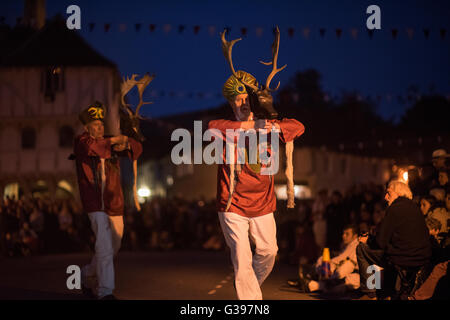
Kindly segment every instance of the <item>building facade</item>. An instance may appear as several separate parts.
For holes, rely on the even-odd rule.
[[[84,130],[77,116],[80,111],[96,100],[102,101],[108,108],[107,128],[118,127],[119,85],[120,80],[116,66],[91,48],[76,32],[67,29],[63,19],[56,17],[39,28],[22,25],[10,30],[2,30],[4,39],[17,42],[18,37],[22,37],[23,42],[9,45],[0,62],[0,196],[28,196],[40,194],[51,198],[73,196],[78,199],[75,166],[74,161],[67,159],[73,150],[73,138]]]

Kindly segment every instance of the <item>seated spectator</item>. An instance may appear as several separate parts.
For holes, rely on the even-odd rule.
[[[376,236],[369,239],[367,235],[359,237],[360,242],[356,249],[361,283],[361,290],[365,295],[360,299],[376,299],[376,288],[367,288],[367,281],[370,275],[367,272],[368,267],[372,265],[377,265],[384,268],[389,264],[395,265],[401,267],[420,267],[425,265],[430,261],[431,255],[431,245],[429,239],[429,233],[425,223],[424,217],[420,210],[412,200],[412,194],[409,188],[406,184],[399,181],[393,181],[389,183],[386,193],[385,199],[388,203],[387,211]]]
[[[433,268],[430,274],[423,283],[412,295],[407,298],[410,300],[425,300],[433,297],[438,298],[448,298],[450,285],[449,284],[447,268],[450,257],[449,252],[449,248],[444,241],[440,240],[438,236],[441,228],[441,225],[439,221],[433,218],[427,218],[426,223],[429,230],[433,250],[432,259]],[[438,290],[438,294],[434,294],[440,282],[445,290]],[[446,280],[444,277],[447,275]]]
[[[426,224],[429,231],[430,236],[433,244],[433,242],[436,242],[439,246],[439,242],[438,235],[439,234],[441,229],[441,225],[440,221],[436,219],[431,217],[427,217],[426,220]]]
[[[342,236],[342,244],[343,248],[340,254],[330,260],[331,277],[328,279],[320,279],[319,275],[322,262],[322,256],[318,259],[313,267],[306,265],[301,265],[299,268],[299,279],[297,282],[293,281],[288,281],[288,284],[292,286],[298,286],[302,291],[311,292],[318,291],[318,290],[326,292],[339,292],[356,289],[359,287],[359,274],[357,271],[358,266],[356,259],[356,248],[358,244],[357,234],[357,228],[352,225],[344,226],[344,230]]]
[[[437,264],[433,269],[430,275],[418,289],[414,292],[412,296],[408,297],[409,300],[426,300],[431,298],[435,296],[435,291],[441,281],[443,284],[440,291],[441,293],[437,298],[448,299],[450,286],[448,278],[448,265],[449,261],[447,261]]]
[[[450,217],[449,213],[446,208],[444,201],[445,201],[445,190],[442,188],[435,188],[430,191],[430,195],[432,193],[436,199],[436,201],[433,206],[433,207],[430,208],[428,212],[427,217],[434,218],[440,221],[441,223],[441,228],[440,232],[443,233],[447,233],[447,222]]]
[[[427,216],[432,208],[434,208],[435,202],[436,204],[436,199],[434,196],[430,195],[426,195],[422,197],[420,201],[420,208],[424,216]]]
[[[307,282],[307,286],[310,292],[318,291],[319,290],[327,292],[333,291],[334,292],[341,292],[347,290],[351,290],[358,289],[360,285],[357,260],[356,255],[356,248],[358,244],[358,233],[356,227],[351,225],[345,227],[342,236],[343,251],[339,255],[331,259],[330,262],[331,277],[329,279],[316,281],[312,280]],[[320,257],[315,264],[316,272],[319,274],[322,263],[322,257]]]
[[[446,193],[444,188],[440,187],[435,187],[431,189],[430,188],[429,194],[435,197],[437,202],[443,202],[445,201],[445,197]]]

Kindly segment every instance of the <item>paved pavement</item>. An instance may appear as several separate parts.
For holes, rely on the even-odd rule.
[[[236,297],[232,282],[233,274],[231,263],[227,252],[187,251],[175,251],[173,252],[120,252],[116,261],[116,295],[119,299],[156,300],[234,300]],[[66,281],[69,276],[66,272],[68,266],[73,265],[82,266],[90,261],[90,253],[58,255],[13,258],[0,258],[0,299],[50,299],[77,300],[83,298],[80,290],[69,290],[66,285]],[[299,293],[286,285],[286,280],[296,276],[296,267],[277,262],[272,273],[262,286],[264,300],[311,300],[318,299],[313,295]]]

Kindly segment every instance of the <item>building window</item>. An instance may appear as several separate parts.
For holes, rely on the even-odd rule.
[[[62,67],[48,67],[44,69],[42,73],[41,86],[41,90],[44,94],[45,100],[47,102],[52,102],[55,100],[55,96],[57,92],[64,91],[65,84],[64,77],[64,72]]]
[[[74,130],[69,126],[64,126],[60,128],[59,133],[59,147],[68,148],[66,147],[71,147],[73,146],[74,134]]]
[[[27,127],[22,130],[22,136],[21,134],[22,142],[22,148],[25,149],[34,149],[36,146],[36,131],[34,128],[30,127]]]
[[[6,199],[6,198],[18,200],[20,196],[20,187],[18,183],[16,182],[12,183],[11,183],[5,186],[3,198]]]

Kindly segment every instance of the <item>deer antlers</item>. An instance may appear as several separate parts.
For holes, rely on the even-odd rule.
[[[261,61],[259,62],[265,65],[272,65],[272,70],[268,77],[266,81],[265,88],[271,92],[275,91],[279,88],[280,84],[280,82],[278,82],[278,86],[274,89],[270,89],[270,83],[275,74],[283,70],[287,65],[286,63],[283,67],[277,69],[277,63],[279,47],[280,34],[278,26],[277,26],[275,30],[275,37],[274,41],[272,45],[272,61],[270,62],[265,62]]]
[[[124,108],[128,113],[131,116],[135,117],[140,118],[139,111],[142,105],[147,104],[151,104],[154,102],[143,102],[143,93],[145,89],[153,79],[154,79],[155,75],[151,75],[147,72],[140,80],[136,80],[137,74],[133,74],[130,78],[126,77],[126,80],[124,76],[121,86],[121,101]],[[139,94],[140,101],[134,113],[133,112],[129,105],[125,103],[124,99],[125,95],[135,86],[137,86]]]
[[[280,68],[277,68],[277,63],[279,47],[280,34],[278,25],[275,30],[275,37],[274,41],[272,45],[272,62],[265,62],[259,61],[263,64],[268,65],[273,65],[272,70],[268,77],[266,81],[265,87],[259,88],[253,85],[242,80],[242,77],[238,77],[232,63],[232,48],[234,44],[243,38],[239,38],[228,42],[225,38],[226,30],[221,33],[222,46],[222,50],[225,57],[228,63],[233,74],[238,80],[242,82],[247,86],[251,87],[253,90],[258,91],[267,89],[267,90],[272,92],[278,90],[280,83],[280,81],[275,89],[271,89],[269,86],[272,79],[276,74],[284,69],[287,65],[287,64]]]

